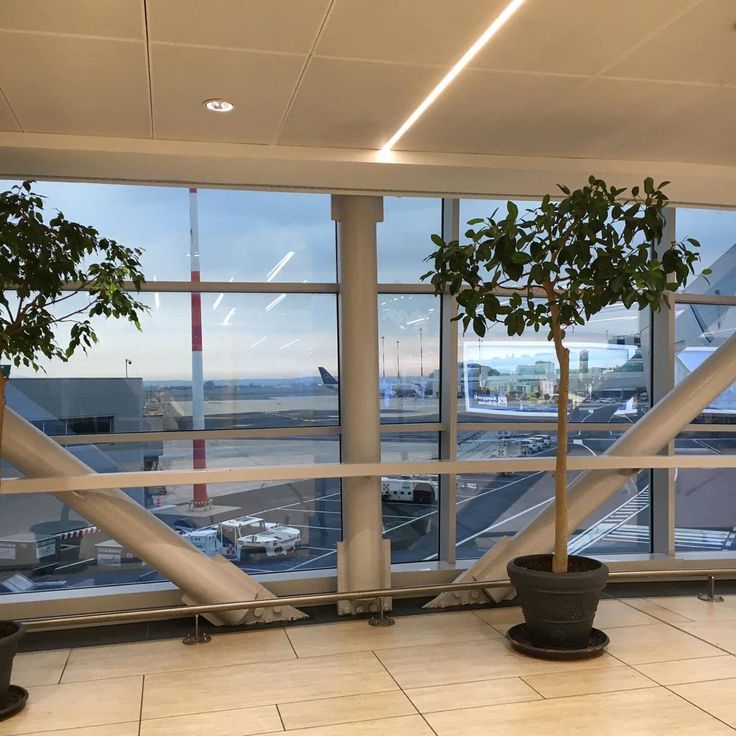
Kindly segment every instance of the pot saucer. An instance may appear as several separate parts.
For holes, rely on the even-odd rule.
[[[19,686],[10,684],[9,688],[6,706],[0,709],[0,721],[11,717],[19,712],[25,707],[29,694],[27,690]]]
[[[608,636],[600,630],[593,628],[589,640],[583,648],[566,649],[534,646],[529,638],[525,622],[511,627],[505,635],[514,650],[538,658],[554,660],[570,660],[591,658],[601,655],[610,641]]]

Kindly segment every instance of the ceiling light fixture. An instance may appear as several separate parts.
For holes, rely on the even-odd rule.
[[[470,62],[486,44],[503,26],[520,7],[524,4],[525,0],[512,0],[487,29],[475,42],[407,119],[392,137],[380,150],[380,154],[388,154],[394,146],[430,106]]]
[[[235,108],[235,104],[223,99],[208,99],[203,102],[204,107],[210,111],[219,112],[230,112]]]

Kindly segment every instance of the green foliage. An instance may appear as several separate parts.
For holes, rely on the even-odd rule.
[[[85,351],[98,340],[90,319],[97,316],[127,319],[140,329],[139,316],[148,309],[124,289],[125,281],[131,281],[138,292],[144,282],[139,260],[142,250],[125,247],[113,240],[101,237],[96,229],[68,221],[60,211],[46,220],[44,210],[44,198],[32,191],[31,182],[26,182],[0,194],[0,356],[18,366],[23,365],[39,369],[41,356],[67,361],[79,347]],[[60,342],[53,328],[61,324],[70,325],[68,341]],[[78,295],[85,301],[81,307],[74,298]]]
[[[628,197],[625,189],[610,186],[591,175],[587,185],[573,191],[561,185],[562,198],[554,202],[547,194],[539,206],[520,214],[517,205],[509,201],[505,213],[470,220],[465,235],[470,241],[465,244],[432,236],[436,249],[427,259],[435,268],[421,278],[430,279],[437,293],[449,292],[456,297],[463,326],[483,337],[489,323],[503,323],[509,335],[522,335],[526,329],[548,329],[549,339],[555,339],[555,321],[559,327],[557,343],[564,339],[566,328],[581,325],[608,305],[621,302],[628,308],[660,310],[664,294],[682,287],[699,259],[697,240],[675,241],[660,259],[653,250],[663,238],[664,212],[668,199],[662,190],[669,182],[656,183],[648,177],[641,188],[633,187]],[[503,287],[514,289],[504,298]]]

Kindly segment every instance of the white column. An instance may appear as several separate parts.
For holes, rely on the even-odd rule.
[[[705,408],[736,380],[736,335],[734,335],[654,406],[651,410],[627,431],[603,454],[607,456],[636,457],[657,454]],[[553,545],[554,523],[554,505],[550,505],[512,538],[507,538],[498,543],[459,577],[456,581],[506,579],[506,561],[515,557],[530,554],[551,552]],[[623,468],[619,470],[596,470],[582,472],[568,487],[569,517],[570,528],[575,528],[615,493],[630,478],[639,471]],[[443,593],[425,606],[432,608],[477,603],[477,598],[465,592]],[[487,590],[489,596],[499,602],[514,592],[511,588]]]
[[[344,195],[332,195],[332,218],[337,224],[339,294],[339,313],[341,446],[341,461],[347,463],[372,463],[380,461],[380,423],[376,224],[383,220],[383,203],[380,197]],[[359,477],[342,480],[342,507],[343,541],[338,544],[338,591],[384,588],[390,584],[390,543],[382,539],[382,508],[379,478]],[[341,602],[338,609],[341,614],[359,613],[368,609],[375,610],[375,602]]]
[[[181,590],[183,601],[189,605],[219,603],[272,598],[273,594],[219,554],[211,558],[206,556],[155,516],[144,509],[118,488],[93,491],[60,492],[52,494],[92,524],[100,528],[146,563],[166,577]],[[2,457],[28,476],[35,477],[93,474],[93,470],[12,411],[6,408],[2,450]],[[206,616],[212,623],[234,625],[242,623],[257,623],[305,618],[305,614],[291,607],[255,609],[247,613],[242,611],[223,612]]]

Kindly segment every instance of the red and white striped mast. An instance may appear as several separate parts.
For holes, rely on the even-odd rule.
[[[201,296],[200,292],[191,292],[191,344],[192,366],[192,430],[205,430],[203,363],[202,356],[202,317]],[[200,259],[198,217],[197,188],[189,188],[190,217],[190,239],[191,283],[200,283]],[[194,439],[193,444],[193,469],[206,469],[206,444],[204,439]],[[206,484],[194,484],[192,506],[199,508],[208,506],[210,502]]]

